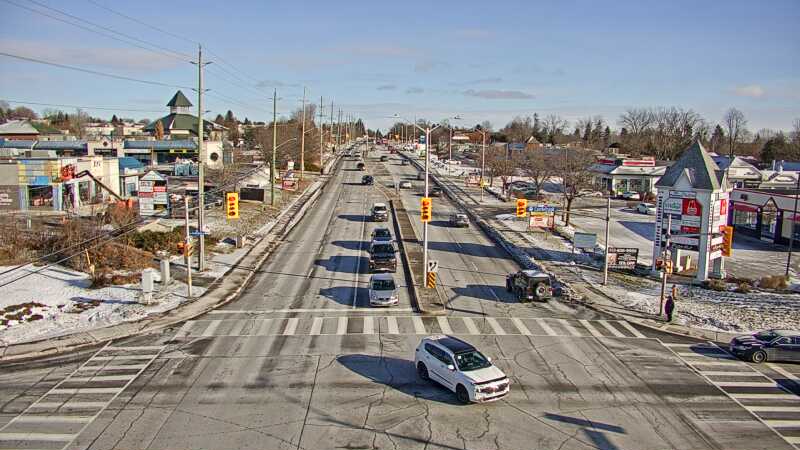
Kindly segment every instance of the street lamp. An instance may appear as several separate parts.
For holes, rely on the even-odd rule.
[[[484,186],[483,188],[484,180],[485,162],[486,140],[486,132],[479,126],[474,129],[482,134],[482,141],[481,164],[480,177],[479,181],[480,191],[480,198],[479,202],[483,203]]]

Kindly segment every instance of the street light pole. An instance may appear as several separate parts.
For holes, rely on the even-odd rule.
[[[302,108],[302,116],[301,139],[301,143],[300,166],[300,174],[299,178],[301,182],[303,179],[305,163],[304,162],[305,135],[306,109],[306,89],[304,85],[303,89]]]
[[[277,115],[276,111],[277,97],[277,91],[278,90],[274,89],[273,100],[273,143],[272,160],[270,166],[270,187],[271,191],[270,198],[270,204],[274,206],[275,202],[275,188],[274,184],[275,180],[275,174],[277,142],[277,121],[276,119]]]
[[[324,166],[323,157],[323,114],[322,110],[323,106],[323,99],[321,95],[320,99],[319,122],[318,127],[319,125],[319,134],[320,132],[319,141],[319,160],[321,173]]]
[[[448,127],[449,132],[448,149],[449,153],[448,162],[448,168],[447,172],[449,177],[451,175],[452,157],[452,127]]]
[[[197,222],[199,234],[198,271],[204,271],[206,266],[205,255],[204,216],[205,205],[204,198],[205,166],[203,106],[203,95],[204,91],[203,82],[203,67],[210,63],[203,63],[202,56],[202,45],[198,45],[198,134],[198,198],[199,206]]]
[[[798,206],[798,196],[800,196],[800,173],[796,172],[797,180],[796,188],[792,221],[791,220],[792,225],[791,229],[787,261],[786,265],[785,276],[788,277],[790,272],[792,255],[793,251],[795,230],[796,226],[796,221]]]
[[[611,207],[611,198],[608,196],[607,201],[606,217],[605,234],[605,253],[603,273],[603,285],[607,285],[608,279],[609,252],[609,241],[610,229]]]
[[[484,202],[483,201],[484,191],[484,185],[483,187],[484,181],[485,162],[486,140],[486,134],[484,130],[480,130],[482,135],[483,140],[481,156],[481,170],[479,183],[480,191],[480,203]]]

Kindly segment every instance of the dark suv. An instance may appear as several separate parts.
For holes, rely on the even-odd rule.
[[[545,301],[553,295],[550,277],[546,273],[533,270],[523,270],[507,276],[506,287],[509,292],[512,292],[519,301],[527,301],[534,300]]]
[[[370,244],[369,251],[370,256],[369,261],[369,271],[385,271],[396,272],[397,267],[396,250],[393,242],[379,241],[375,241]]]
[[[737,336],[731,340],[729,347],[730,352],[740,358],[751,361],[755,363],[762,363],[768,361],[779,361],[800,362],[800,331],[790,330],[786,330],[770,329],[750,335]]]
[[[362,185],[373,185],[374,181],[374,180],[373,176],[369,175],[364,175],[361,181]]]

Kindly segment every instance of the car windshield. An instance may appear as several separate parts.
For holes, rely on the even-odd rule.
[[[375,212],[384,212],[386,211],[386,207],[384,206],[374,206],[374,208],[373,208]]]
[[[770,342],[778,337],[778,334],[771,330],[767,330],[755,334],[754,337],[760,341]]]
[[[465,352],[456,354],[455,357],[458,369],[463,372],[481,369],[492,366],[488,359],[477,350],[472,350]]]
[[[395,284],[393,280],[374,280],[372,284],[372,290],[378,290],[382,291],[387,290],[395,290]]]
[[[376,229],[374,232],[374,236],[377,237],[386,238],[390,238],[391,234],[389,230],[387,229]]]
[[[382,244],[378,245],[374,245],[372,249],[372,252],[378,254],[391,253],[395,252],[394,251],[393,247],[389,244]]]

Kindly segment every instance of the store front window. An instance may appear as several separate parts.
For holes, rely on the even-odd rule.
[[[52,186],[28,186],[29,208],[36,209],[51,209],[53,206],[53,190]]]
[[[745,228],[755,231],[757,230],[758,213],[754,211],[750,211],[742,210],[735,209],[733,216],[733,226]]]
[[[774,203],[767,203],[762,209],[762,217],[761,236],[767,238],[774,239],[776,230],[778,209]]]

